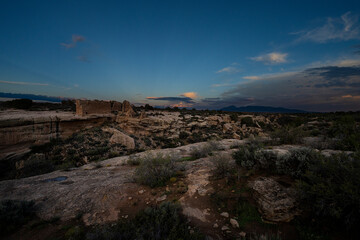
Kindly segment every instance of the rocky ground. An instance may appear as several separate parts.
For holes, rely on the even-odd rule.
[[[15,110],[9,118],[5,113],[0,113],[0,133],[10,141],[5,141],[9,149],[16,154],[7,155],[0,161],[3,181],[0,181],[0,200],[18,200],[35,203],[36,218],[12,234],[7,239],[72,239],[63,235],[71,230],[67,226],[81,226],[89,231],[98,225],[132,219],[143,209],[157,206],[164,202],[180,203],[182,215],[186,217],[190,234],[200,230],[209,239],[322,239],[318,234],[308,230],[309,226],[301,223],[301,218],[312,219],[309,206],[301,206],[298,188],[299,180],[303,179],[310,161],[317,153],[329,157],[342,153],[339,158],[356,160],[360,154],[356,155],[359,148],[359,115],[340,116],[336,115],[297,115],[220,113],[212,111],[171,111],[138,109],[137,111],[106,115],[78,117],[70,112],[30,112]],[[176,162],[176,175],[167,179],[164,186],[150,187],[139,183],[135,177],[138,168],[139,160],[157,158],[158,154],[168,156]],[[358,178],[354,175],[344,186],[352,192]],[[38,135],[44,144],[33,144]],[[344,165],[337,168],[357,169],[357,165],[350,167]],[[297,149],[304,149],[291,156],[291,152]],[[342,239],[336,233],[332,239]],[[256,144],[262,147],[251,150]],[[241,152],[236,158],[234,152]],[[334,168],[331,164],[329,171]]]
[[[224,182],[212,180],[214,166],[210,156],[192,161],[185,161],[179,162],[184,168],[184,175],[178,178],[167,186],[154,189],[134,183],[134,174],[135,167],[126,163],[132,156],[125,156],[110,159],[97,163],[87,164],[79,168],[74,168],[67,171],[58,171],[33,177],[16,180],[0,181],[0,200],[8,199],[34,201],[37,210],[36,214],[42,219],[50,220],[56,216],[65,222],[75,218],[80,214],[85,225],[103,224],[110,221],[115,221],[119,218],[132,218],[140,209],[158,204],[164,201],[177,201],[181,204],[184,214],[191,220],[192,224],[216,239],[221,239],[225,237],[236,237],[246,233],[243,225],[240,229],[236,214],[223,207],[218,209],[212,198],[219,186],[224,187]],[[260,196],[257,202],[266,217],[278,222],[291,220],[297,213],[295,201],[288,189],[280,185],[274,178],[257,178],[253,177],[243,186],[244,190],[251,186]],[[153,150],[136,154],[132,157],[139,157],[149,154],[175,155],[181,158],[189,156],[194,148],[200,148],[209,143],[203,142],[170,149]],[[230,139],[220,141],[216,143],[222,153],[232,153],[234,147],[244,143],[242,140]],[[242,192],[241,188],[232,192],[233,197],[237,197]],[[274,152],[287,151],[288,147],[275,149]],[[182,186],[186,186],[186,191],[178,191]],[[278,212],[279,208],[283,208],[282,214]],[[282,198],[277,198],[280,194]]]

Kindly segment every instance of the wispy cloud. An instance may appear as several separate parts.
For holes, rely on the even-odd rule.
[[[258,80],[261,78],[258,76],[244,76],[243,79],[250,80]]]
[[[230,67],[225,67],[217,71],[216,73],[235,73],[240,72],[240,69],[239,69],[235,67],[229,66]]]
[[[212,84],[211,87],[215,88],[222,87],[226,87],[233,86],[236,84],[230,83],[220,83],[218,84]]]
[[[262,62],[265,64],[274,64],[285,63],[287,62],[287,58],[288,54],[287,53],[283,53],[274,52],[270,53],[262,55],[255,57],[253,57],[249,58],[255,61]]]
[[[225,67],[215,72],[218,73],[225,73],[232,74],[236,73],[241,72],[241,69],[237,66],[240,65],[236,62],[235,62],[230,65],[231,66]]]
[[[314,28],[293,33],[299,37],[295,40],[298,42],[306,41],[310,41],[320,43],[325,43],[329,41],[345,41],[355,39],[360,39],[360,28],[359,19],[357,15],[352,15],[350,11],[337,18],[332,18],[330,17],[326,19],[325,23],[321,26]]]
[[[28,85],[43,86],[47,86],[50,84],[44,83],[39,83],[29,82],[25,82],[9,81],[4,81],[0,80],[0,83],[8,84],[23,85]]]
[[[61,45],[68,49],[70,48],[74,48],[77,44],[79,42],[83,42],[85,41],[85,37],[84,37],[80,35],[73,34],[72,37],[72,39],[70,43],[60,43],[60,45]]]

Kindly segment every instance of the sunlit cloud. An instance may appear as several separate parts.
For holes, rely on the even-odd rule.
[[[295,40],[298,42],[306,41],[310,41],[320,43],[325,43],[329,41],[345,41],[355,39],[360,39],[360,28],[359,19],[357,15],[352,15],[350,11],[337,18],[330,18],[332,17],[327,18],[325,23],[321,26],[312,29],[299,31],[299,32],[292,33],[299,37]]]
[[[26,82],[10,81],[4,81],[0,80],[0,83],[8,84],[23,85],[27,85],[42,86],[48,86],[50,85],[46,83],[42,83]]]
[[[196,92],[186,92],[184,93],[179,96],[187,97],[193,99],[194,99],[198,98],[198,96]]]
[[[285,63],[287,62],[287,58],[288,54],[287,53],[283,53],[273,52],[271,53],[270,53],[262,55],[255,57],[249,58],[252,60],[265,63],[266,64],[274,64]]]
[[[342,98],[352,100],[360,100],[360,95],[355,96],[351,95],[346,95],[342,96]]]

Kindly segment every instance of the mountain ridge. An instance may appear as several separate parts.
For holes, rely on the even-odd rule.
[[[296,109],[290,109],[281,107],[261,106],[249,106],[237,107],[233,105],[219,109],[222,111],[235,112],[256,112],[275,113],[307,113],[307,111]]]

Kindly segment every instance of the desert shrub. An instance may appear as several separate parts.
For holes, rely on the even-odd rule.
[[[298,149],[290,150],[290,153],[278,157],[276,161],[276,170],[278,173],[287,175],[291,176],[295,178],[299,178],[308,170],[310,165],[322,159],[322,157],[320,153],[313,150],[309,148],[300,148]]]
[[[190,154],[191,154],[192,157],[196,159],[207,157],[212,151],[211,146],[208,144],[204,144],[204,145],[197,147],[193,147]]]
[[[251,169],[255,168],[258,162],[259,157],[262,155],[260,148],[257,144],[251,144],[247,145],[239,146],[239,149],[233,153],[233,157],[235,160],[236,164],[247,169]]]
[[[206,146],[208,148],[212,150],[210,151],[213,151],[224,150],[223,146],[220,145],[219,141],[218,141],[214,139],[210,139],[212,140],[208,140]]]
[[[94,231],[88,234],[87,235],[86,239],[91,240],[113,240],[122,239],[133,240],[138,239],[161,240],[189,239],[190,240],[205,239],[204,236],[195,229],[194,233],[191,234],[186,223],[186,218],[179,214],[181,209],[179,205],[167,202],[165,202],[156,207],[146,209],[138,213],[136,217],[132,220],[124,220],[120,221],[114,225],[110,225],[99,227]]]
[[[235,213],[237,217],[240,228],[246,227],[245,226],[246,224],[252,222],[256,222],[260,223],[262,222],[261,217],[256,207],[252,205],[248,202],[246,200],[240,199],[237,204],[236,206]]]
[[[219,153],[211,157],[211,161],[212,161],[215,167],[214,172],[214,176],[218,178],[222,178],[226,177],[230,175],[233,169],[232,162],[232,158],[230,154],[223,153]]]
[[[63,141],[59,138],[52,138],[50,141],[50,142],[40,145],[37,145],[31,146],[31,152],[34,153],[43,153],[51,151],[54,147],[55,146],[63,143]]]
[[[262,234],[258,233],[250,233],[248,238],[245,239],[254,240],[281,240],[283,239],[279,233],[266,233]]]
[[[336,144],[336,149],[347,151],[353,151],[360,150],[360,128],[359,124],[355,121],[354,117],[350,116],[344,116],[334,121],[334,122],[332,126],[329,130],[329,136],[333,137],[337,139]]]
[[[73,226],[68,229],[65,234],[65,239],[68,240],[83,240],[85,237],[85,233],[84,229],[80,226]]]
[[[343,154],[331,156],[320,161],[314,161],[309,165],[309,169],[302,175],[301,180],[297,183],[302,195],[302,199],[306,205],[313,214],[318,223],[331,229],[346,229],[348,234],[359,236],[360,232],[359,228],[360,216],[360,159],[356,154],[353,157]]]
[[[302,140],[306,135],[302,128],[300,127],[293,128],[288,125],[278,129],[271,133],[271,137],[274,141],[275,143],[284,144],[301,144],[302,142]]]
[[[230,114],[230,117],[231,121],[237,122],[238,120],[238,114],[237,113],[234,113]]]
[[[8,234],[16,230],[30,220],[35,216],[34,210],[34,203],[28,201],[8,200],[4,200],[0,202],[0,230],[1,236]]]
[[[136,169],[135,174],[135,179],[138,183],[146,185],[153,187],[164,186],[171,177],[175,176],[176,170],[175,160],[169,156],[163,156],[161,153],[155,156],[148,154],[141,161],[140,166]]]
[[[182,139],[183,139],[183,140],[188,138],[189,136],[190,135],[186,132],[182,131],[181,133],[180,131],[179,138]]]
[[[142,161],[143,160],[139,157],[137,157],[133,155],[131,155],[127,161],[127,164],[134,166],[136,166],[140,165],[140,164]]]
[[[281,115],[277,120],[278,124],[284,127],[286,126],[297,127],[307,122],[307,119],[303,116],[299,114],[296,115],[282,114]]]
[[[44,154],[32,154],[28,159],[24,161],[24,166],[19,171],[18,177],[26,177],[33,176],[50,172],[55,170],[55,166],[54,165],[50,160],[46,158]]]
[[[241,119],[241,124],[243,124],[241,125],[246,124],[247,127],[254,127],[256,126],[252,118],[253,117],[245,117]]]

